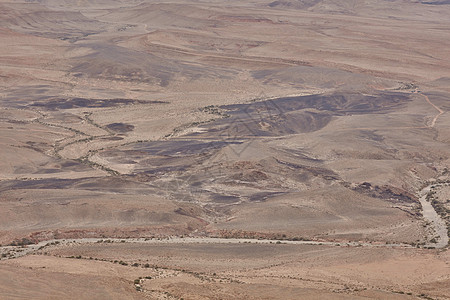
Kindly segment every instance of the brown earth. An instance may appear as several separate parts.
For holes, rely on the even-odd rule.
[[[280,299],[449,299],[448,249],[430,249],[437,238],[432,225],[422,218],[418,194],[425,187],[435,183],[433,207],[448,221],[450,169],[450,110],[449,2],[445,1],[376,0],[372,1],[253,1],[225,2],[216,0],[167,2],[107,0],[59,1],[52,0],[28,1],[0,1],[0,245],[0,299]],[[38,250],[25,245],[55,239],[167,237],[184,236],[321,241],[324,245],[200,244],[153,245],[126,243],[70,244]],[[134,285],[135,278],[155,275]],[[114,260],[129,262],[129,266],[114,264]],[[107,260],[85,261],[90,257]],[[349,246],[330,246],[331,242]],[[64,258],[81,255],[83,259]]]

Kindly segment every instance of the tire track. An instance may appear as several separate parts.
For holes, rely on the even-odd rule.
[[[444,111],[437,106],[433,103],[432,103],[427,95],[423,94],[421,94],[432,107],[438,111],[438,113],[432,120],[430,125],[427,126],[430,128],[434,128],[436,123],[436,122],[441,115],[444,114]]]

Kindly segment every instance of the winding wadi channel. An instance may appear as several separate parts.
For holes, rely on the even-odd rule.
[[[432,205],[431,202],[427,201],[427,194],[431,191],[432,186],[439,187],[441,184],[430,184],[421,190],[419,200],[422,206],[422,210],[423,218],[430,223],[436,234],[439,238],[436,243],[431,243],[427,246],[433,246],[437,248],[443,248],[447,246],[449,241],[447,226],[445,222],[441,217],[436,211]]]

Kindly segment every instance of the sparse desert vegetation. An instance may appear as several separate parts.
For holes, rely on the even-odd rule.
[[[64,1],[48,0],[25,1],[0,0],[0,299],[449,299],[450,274],[448,244],[450,224],[450,56],[450,4],[446,1],[373,0],[191,1],[104,0]]]

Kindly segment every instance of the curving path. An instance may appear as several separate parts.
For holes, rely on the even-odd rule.
[[[435,127],[436,122],[440,116],[445,112],[433,103],[430,101],[429,97],[423,94],[421,94],[424,98],[425,96],[426,101],[438,111],[438,113],[432,120],[429,126],[427,126],[431,128]]]

